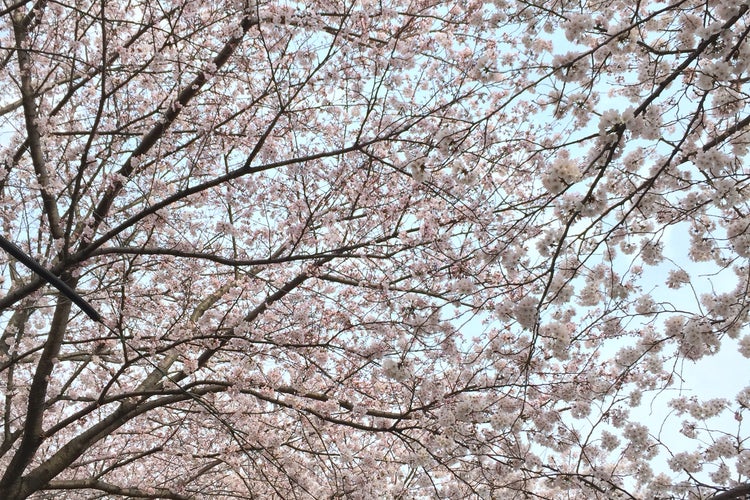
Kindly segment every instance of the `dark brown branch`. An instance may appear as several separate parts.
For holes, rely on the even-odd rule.
[[[181,111],[201,90],[208,80],[205,72],[201,71],[192,81],[183,88],[172,105],[166,111],[163,119],[154,126],[145,136],[118,172],[121,177],[126,179],[130,177],[135,168],[133,160],[149,151],[163,135],[168,128],[177,118]],[[249,29],[257,24],[257,18],[245,17],[241,22],[242,33],[228,41],[216,57],[212,61],[212,66],[218,70],[226,63],[239,45],[242,39]],[[123,181],[118,180],[107,191],[99,202],[94,211],[94,229],[98,226],[108,213],[112,204],[124,185]]]
[[[99,480],[91,479],[85,479],[83,480],[64,480],[52,481],[43,489],[48,490],[75,490],[92,489],[120,496],[136,498],[163,499],[186,500],[191,497],[178,494],[166,488],[151,488],[150,493],[140,488],[128,487],[122,487]]]
[[[45,162],[39,126],[39,115],[35,100],[35,93],[31,81],[31,60],[27,50],[23,48],[24,44],[28,35],[24,17],[17,16],[21,12],[13,12],[13,26],[15,35],[17,56],[18,60],[21,84],[22,103],[28,140],[28,145],[34,170],[39,181],[41,194],[44,210],[47,216],[52,236],[56,239],[62,237],[58,209],[54,198],[48,189],[50,178]]]
[[[0,498],[14,498],[14,491],[20,484],[21,475],[31,461],[44,438],[42,426],[47,392],[51,374],[67,327],[72,303],[66,298],[60,297],[53,316],[47,340],[36,368],[29,392],[27,409],[21,441],[0,482]]]
[[[41,265],[12,242],[0,235],[0,247],[11,255],[47,282],[80,307],[80,309],[95,321],[100,322],[102,321],[101,317],[95,309],[69,286],[59,278]]]
[[[710,500],[740,500],[746,498],[750,495],[750,484],[744,484],[728,490],[727,490],[710,497]]]

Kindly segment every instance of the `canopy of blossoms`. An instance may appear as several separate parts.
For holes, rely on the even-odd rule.
[[[744,420],[750,408],[748,305],[750,281],[750,166],[750,14],[747,0],[602,1],[280,0],[7,1],[0,6],[0,229],[6,252],[0,255],[0,498],[315,498],[738,498],[750,488],[750,445]],[[728,353],[740,355],[732,391],[704,399],[681,383],[700,362]],[[669,421],[644,419],[642,410],[659,401],[671,411]],[[679,439],[667,439],[664,426],[678,428]]]

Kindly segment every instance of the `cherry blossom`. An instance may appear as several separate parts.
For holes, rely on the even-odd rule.
[[[74,4],[6,2],[0,10],[0,234],[12,252],[0,254],[1,498],[711,498],[740,498],[750,490],[750,442],[743,421],[750,410],[750,386],[719,387],[708,397],[693,393],[687,382],[698,365],[731,352],[750,359],[750,208],[748,201],[750,3],[722,0],[568,2],[400,0],[376,1],[81,1]],[[643,408],[667,407],[665,414],[644,420]]]

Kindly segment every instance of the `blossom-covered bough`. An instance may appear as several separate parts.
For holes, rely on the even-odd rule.
[[[750,406],[745,364],[737,365],[738,393],[701,399],[679,383],[696,362],[734,350],[749,358],[748,305],[750,229],[748,198],[750,15],[747,1],[364,1],[22,1],[0,7],[0,234],[71,288],[103,319],[95,321],[9,254],[0,256],[1,498],[739,498],[748,492],[750,448],[743,422]],[[643,421],[638,407],[668,400],[680,439],[662,433],[663,420]]]

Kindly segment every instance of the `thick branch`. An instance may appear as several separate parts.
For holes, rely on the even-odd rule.
[[[739,500],[747,497],[750,493],[750,484],[744,484],[722,492],[710,497],[710,500]]]
[[[122,487],[99,480],[91,479],[83,480],[66,480],[52,481],[43,489],[48,490],[76,490],[91,489],[100,491],[115,495],[134,498],[166,499],[185,500],[189,499],[190,497],[178,494],[166,488],[149,488],[149,492],[143,489],[131,487]]]
[[[125,179],[129,178],[135,169],[133,160],[145,154],[153,147],[179,115],[182,109],[197,95],[208,80],[206,73],[202,71],[188,84],[184,87],[173,104],[166,110],[164,118],[153,127],[145,136],[118,172],[119,176]],[[230,39],[219,53],[212,61],[213,68],[219,69],[226,63],[239,45],[246,32],[252,27],[257,25],[257,17],[244,17],[241,22],[242,33]],[[94,230],[101,223],[108,213],[114,201],[124,185],[123,180],[117,180],[105,193],[94,211]]]
[[[28,35],[22,12],[17,11],[13,13],[13,24],[16,41],[16,49],[19,66],[21,83],[22,103],[28,139],[28,147],[35,172],[39,182],[43,206],[48,219],[52,236],[56,239],[63,237],[57,206],[54,197],[49,191],[50,177],[45,163],[39,126],[40,117],[35,103],[34,90],[31,83],[31,59],[24,45],[28,43]]]
[[[35,371],[29,392],[27,409],[22,437],[19,447],[7,468],[4,475],[0,481],[0,498],[13,498],[12,491],[18,486],[22,473],[33,458],[36,451],[44,439],[42,427],[47,390],[52,371],[62,343],[67,326],[72,304],[71,300],[61,296],[58,301],[45,345]]]
[[[75,303],[94,321],[101,322],[101,318],[95,309],[62,280],[42,266],[13,243],[0,235],[0,247],[10,254],[19,261],[51,285],[58,289],[64,295]]]

